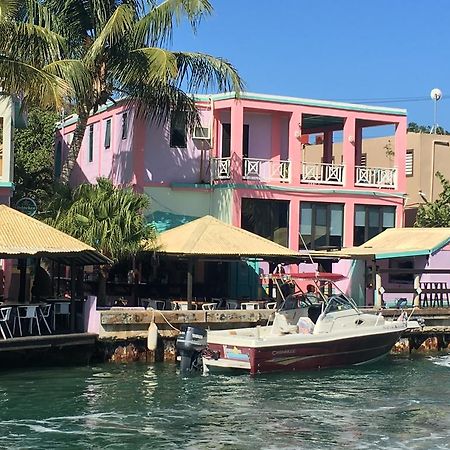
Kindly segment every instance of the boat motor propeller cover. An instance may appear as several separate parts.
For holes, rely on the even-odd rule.
[[[190,372],[198,358],[207,345],[207,333],[205,329],[188,325],[186,325],[181,327],[181,332],[176,341],[176,348],[181,358],[180,367],[181,372]]]

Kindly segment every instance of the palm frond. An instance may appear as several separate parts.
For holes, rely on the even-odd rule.
[[[203,17],[211,14],[212,10],[212,6],[208,0],[167,0],[156,5],[156,1],[150,11],[138,21],[136,22],[134,34],[135,42],[135,46],[141,46],[146,45],[151,46],[171,42],[174,25],[178,25],[184,17],[190,22],[194,31]]]
[[[71,60],[67,59],[65,60],[57,60],[43,67],[46,73],[51,74],[61,79],[65,80],[70,87],[68,94],[69,97],[83,98],[83,95],[90,95],[92,88],[92,74],[85,66],[82,61],[75,59]]]
[[[0,21],[8,20],[12,19],[16,16],[20,6],[22,2],[21,0],[0,0]]]
[[[114,260],[133,255],[142,249],[144,242],[149,239],[154,239],[155,235],[154,230],[147,226],[143,213],[149,206],[149,200],[146,195],[137,193],[129,189],[120,189],[113,186],[110,180],[99,178],[96,185],[88,184],[81,185],[73,191],[70,204],[66,204],[66,209],[59,214],[52,222],[57,228],[73,236],[94,247]]]
[[[141,82],[146,79],[151,84],[154,80],[167,82],[175,80],[178,76],[178,69],[176,57],[174,53],[164,49],[156,47],[139,48],[132,51],[126,67],[124,82],[131,82],[136,81]]]
[[[244,85],[242,80],[231,63],[221,58],[217,58],[206,54],[187,52],[175,52],[174,54],[177,60],[178,72],[178,81],[179,85],[187,84],[187,90],[192,92],[205,91],[215,87],[220,91],[234,91],[239,95]]]
[[[186,118],[186,122],[188,129],[192,129],[199,124],[199,116],[195,101],[193,97],[172,84],[153,82],[151,85],[146,83],[134,83],[127,85],[122,85],[121,91],[126,98],[125,101],[129,108],[134,108],[138,117],[155,122],[157,124],[161,124],[170,119],[171,115],[174,111],[183,112]]]
[[[85,55],[84,59],[87,63],[91,63],[97,59],[100,55],[104,54],[105,49],[112,47],[124,38],[131,31],[134,21],[134,11],[132,7],[126,4],[123,4],[117,7],[109,19],[104,25],[96,38]]]
[[[6,57],[0,56],[0,73],[2,73],[2,88],[5,93],[20,95],[25,103],[33,104],[41,106],[45,108],[48,107],[60,108],[62,106],[64,97],[68,95],[70,88],[67,82],[57,76],[23,62],[13,60]]]
[[[37,25],[25,23],[19,23],[6,21],[4,22],[0,21],[0,52],[4,54],[13,57],[18,60],[26,61],[32,64],[44,64],[53,60],[61,57],[65,43],[64,38],[48,29]]]

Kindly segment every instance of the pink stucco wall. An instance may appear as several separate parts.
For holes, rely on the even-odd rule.
[[[133,112],[120,103],[90,117],[71,180],[74,185],[86,182],[94,183],[97,178],[102,176],[111,178],[117,185],[131,184],[134,178],[133,157],[133,145],[135,130]],[[63,141],[63,159],[67,156],[68,146],[73,138],[76,125],[74,121],[68,120],[69,124],[60,129],[56,139]],[[111,119],[111,145],[109,149],[104,147],[105,132],[107,119]],[[94,128],[93,137],[94,146],[93,159],[89,161],[88,153],[89,131],[91,124]],[[128,134],[122,140],[122,117],[124,113],[128,113]]]
[[[187,148],[171,148],[169,144],[169,124],[155,125],[135,118],[129,110],[129,133],[126,139],[121,139],[121,118],[126,106],[119,103],[91,117],[88,124],[94,124],[94,158],[92,162],[88,161],[88,128],[72,179],[76,184],[85,181],[94,182],[98,176],[108,176],[118,185],[133,185],[142,192],[146,187],[169,187],[176,182],[191,184],[185,189],[193,189],[195,183],[209,181],[210,156],[220,156],[222,145],[222,123],[231,123],[231,179],[213,181],[211,189],[223,188],[232,190],[231,201],[232,223],[240,227],[242,198],[290,200],[289,223],[289,246],[298,250],[299,214],[301,201],[344,203],[344,246],[353,246],[354,209],[356,204],[396,207],[396,226],[403,226],[403,208],[406,178],[404,172],[406,153],[406,116],[330,106],[315,106],[310,103],[305,104],[241,98],[238,102],[233,98],[201,103],[201,119],[205,126],[214,121],[212,147],[201,149],[202,144],[188,137]],[[345,176],[343,185],[309,184],[301,183],[302,144],[300,139],[305,115],[341,118],[343,122],[342,141]],[[394,163],[398,171],[398,183],[395,189],[355,187],[355,160],[363,126],[393,124],[395,128],[395,150]],[[289,160],[291,164],[291,178],[289,182],[274,180],[267,182],[245,180],[242,173],[243,163],[242,141],[244,124],[249,125],[249,157],[276,161]],[[112,117],[112,131],[111,148],[104,149],[105,120]],[[75,123],[61,130],[66,139],[74,131]],[[319,131],[309,128],[308,133]],[[325,130],[327,137],[331,136],[330,132]]]

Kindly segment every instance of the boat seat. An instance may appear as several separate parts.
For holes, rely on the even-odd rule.
[[[295,334],[299,331],[297,325],[289,324],[286,318],[283,314],[276,314],[275,318],[272,325],[271,332],[269,332],[273,335],[294,334]]]
[[[317,322],[318,318],[322,312],[322,305],[320,304],[314,304],[308,307],[308,316],[314,324]]]

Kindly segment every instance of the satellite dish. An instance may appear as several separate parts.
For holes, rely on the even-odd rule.
[[[430,95],[430,96],[434,103],[434,122],[433,126],[430,131],[430,134],[437,133],[439,128],[437,121],[437,103],[442,97],[442,92],[439,88],[435,88],[431,90]]]
[[[431,90],[430,95],[431,99],[435,101],[437,101],[441,99],[442,97],[442,92],[440,89],[436,88],[435,88]]]

